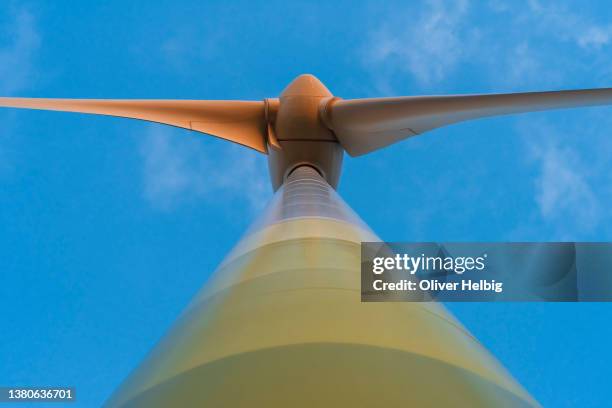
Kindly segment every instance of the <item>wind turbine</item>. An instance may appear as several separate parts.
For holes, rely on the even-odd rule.
[[[345,100],[334,96],[314,75],[300,75],[278,97],[256,101],[172,100],[115,100],[0,98],[0,106],[75,112],[117,116],[167,124],[219,137],[267,154],[272,185],[276,193],[265,212],[218,267],[217,271],[178,319],[177,323],[107,402],[108,407],[209,407],[416,406],[517,407],[540,406],[472,335],[438,303],[360,303],[360,242],[379,240],[336,193],[344,151],[356,157],[439,127],[467,120],[499,115],[554,109],[612,104],[612,89],[599,89],[503,94],[399,97]]]

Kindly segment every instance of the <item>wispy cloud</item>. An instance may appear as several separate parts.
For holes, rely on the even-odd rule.
[[[597,24],[592,16],[583,15],[580,11],[570,9],[562,2],[552,2],[544,4],[538,0],[529,0],[521,15],[524,20],[538,23],[533,27],[550,35],[566,41],[570,41],[583,48],[588,49],[600,49],[601,47],[609,44],[612,37],[612,25],[608,24]],[[519,13],[515,8],[514,12]]]
[[[605,27],[596,26],[588,27],[585,31],[581,32],[577,40],[579,45],[584,48],[593,48],[598,49],[609,44],[612,38],[612,25],[609,25]]]
[[[265,158],[257,153],[231,143],[211,145],[188,135],[184,131],[176,130],[157,125],[151,125],[147,133],[141,138],[140,151],[143,158],[144,196],[154,208],[161,210],[173,210],[182,204],[196,200],[221,203],[236,200],[243,203],[248,210],[255,211],[261,209],[270,196],[270,189],[266,174]]]
[[[585,229],[590,229],[601,219],[601,206],[598,199],[591,186],[587,181],[585,167],[576,153],[568,148],[562,148],[553,144],[544,147],[540,146],[533,148],[532,152],[534,159],[538,161],[539,173],[535,181],[536,193],[536,199],[541,215],[548,220],[570,220],[572,224],[576,223]]]
[[[461,60],[466,51],[469,36],[474,35],[463,26],[469,3],[465,0],[448,3],[436,0],[429,0],[414,22],[414,10],[394,16],[389,16],[389,20],[379,26],[375,26],[364,49],[363,57],[365,64],[376,70],[382,66],[393,67],[400,74],[410,74],[418,83],[426,85],[440,81],[448,75]],[[378,87],[386,87],[381,82]],[[384,81],[382,75],[378,81]]]
[[[361,53],[364,66],[371,71],[374,83],[379,91],[394,92],[392,84],[412,82],[418,87],[428,89],[453,82],[448,79],[470,68],[478,72],[483,85],[497,88],[555,85],[586,71],[599,77],[610,76],[610,58],[593,58],[593,53],[602,53],[612,46],[612,24],[598,23],[595,18],[568,7],[564,2],[544,3],[534,0],[504,2],[500,0],[472,4],[465,0],[450,2],[428,0],[421,9],[410,6],[403,10],[394,7],[384,18],[372,23]],[[566,56],[568,50],[585,54],[585,58],[571,59]]]
[[[500,78],[499,72],[505,72],[505,67],[509,67],[516,74],[515,64],[524,68],[520,75],[500,76],[503,81],[517,86],[568,85],[568,83],[587,74],[592,81],[604,81],[610,74],[609,48],[612,44],[612,24],[597,23],[597,16],[590,15],[574,6],[570,8],[567,2],[541,2],[537,0],[528,0],[524,2],[508,2],[502,7],[492,6],[502,19],[498,26],[485,27],[483,38],[496,38],[503,46],[495,48],[485,41],[479,45],[492,61],[504,61],[505,65],[489,64],[492,74],[491,78],[493,83]],[[531,52],[520,55],[516,55],[511,59],[503,58],[505,49],[518,50],[517,45]],[[499,36],[504,30],[511,35]]]
[[[532,214],[532,219],[540,220],[539,224],[546,226],[547,232],[541,231],[536,236],[547,236],[554,239],[578,240],[598,234],[606,234],[610,232],[609,225],[610,216],[605,205],[612,197],[612,188],[610,188],[609,161],[606,151],[610,143],[605,141],[601,134],[601,130],[593,129],[586,125],[562,123],[556,124],[543,120],[520,120],[516,131],[523,136],[526,155],[525,163],[536,172],[533,179],[534,203],[538,213]],[[593,148],[581,149],[577,139],[591,141]],[[522,225],[520,229],[529,232],[529,225]]]

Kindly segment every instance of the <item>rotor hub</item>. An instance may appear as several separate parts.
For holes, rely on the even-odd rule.
[[[316,168],[331,186],[336,188],[339,180],[343,151],[337,139],[326,123],[325,116],[327,106],[337,99],[332,94],[317,78],[309,74],[305,74],[298,77],[287,86],[278,99],[265,99],[269,152],[269,166],[274,190],[278,189],[290,172],[300,165],[308,165]]]

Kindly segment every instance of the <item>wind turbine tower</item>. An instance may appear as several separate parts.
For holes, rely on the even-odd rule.
[[[336,97],[313,75],[300,75],[278,97],[257,101],[163,100],[113,100],[0,98],[0,106],[78,112],[126,117],[172,125],[219,137],[267,154],[271,181],[276,193],[265,211],[219,266],[214,275],[183,312],[175,325],[107,402],[106,407],[412,407],[530,407],[539,406],[486,349],[438,302],[360,302],[360,242],[380,240],[343,201],[335,190],[340,179],[343,155],[359,156],[439,127],[476,118],[541,110],[612,104],[612,89],[601,89],[503,94],[401,97],[345,100]]]

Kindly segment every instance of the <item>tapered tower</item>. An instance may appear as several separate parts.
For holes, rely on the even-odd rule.
[[[378,239],[342,200],[316,170],[302,165],[289,174],[264,213],[221,264],[210,281],[185,310],[175,325],[105,406],[112,407],[372,407],[380,406],[393,407],[528,407],[539,406],[462,325],[438,303],[361,303],[360,298],[360,242]]]

